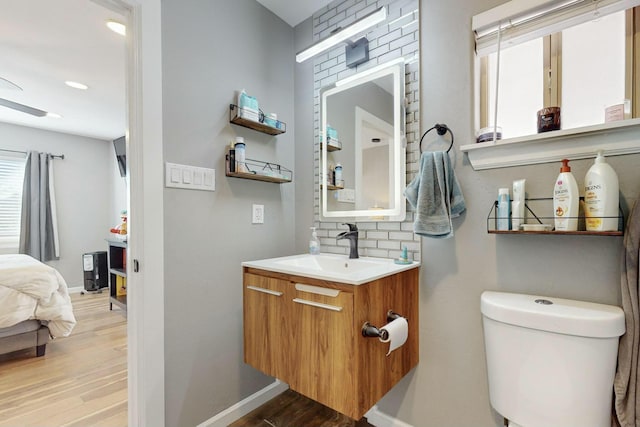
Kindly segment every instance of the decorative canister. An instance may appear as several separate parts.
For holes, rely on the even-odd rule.
[[[545,107],[537,112],[537,128],[539,133],[561,129],[561,118],[560,107]]]

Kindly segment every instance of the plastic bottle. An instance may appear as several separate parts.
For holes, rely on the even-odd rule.
[[[599,151],[594,163],[586,174],[584,183],[585,187],[585,205],[586,229],[590,231],[618,231],[619,190],[619,183],[617,175],[613,168],[607,163],[603,155],[602,151]]]
[[[496,222],[496,230],[510,230],[510,205],[509,188],[500,188],[498,191],[498,202]]]
[[[555,231],[577,231],[579,207],[579,196],[577,183],[571,172],[571,168],[568,165],[569,160],[563,159],[561,168],[555,184],[553,202]]]
[[[344,187],[343,175],[342,171],[343,169],[341,164],[337,163],[335,166],[334,171],[334,185],[337,187]]]
[[[311,238],[309,242],[309,253],[313,255],[316,255],[320,253],[320,242],[317,236],[316,229],[316,227],[310,227],[312,231],[311,236]]]
[[[235,137],[235,143],[234,147],[235,151],[235,158],[237,163],[236,172],[248,172],[248,169],[246,165],[245,148],[246,148],[243,137]]]
[[[234,144],[233,140],[230,144],[229,151],[229,168],[230,172],[235,172],[236,170],[236,161]]]

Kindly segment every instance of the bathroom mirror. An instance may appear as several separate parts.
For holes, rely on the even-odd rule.
[[[611,122],[631,119],[639,117],[637,81],[640,77],[638,65],[640,48],[633,41],[633,34],[637,38],[640,33],[638,21],[639,7],[628,8],[639,1],[613,2],[577,2],[562,9],[556,3],[543,12],[522,11],[523,18],[509,16],[504,19],[496,18],[498,7],[474,18],[477,57],[476,66],[476,131],[488,127],[492,130],[496,122],[503,139],[539,134],[537,112],[544,107],[560,107],[560,129],[587,129],[592,126],[610,126]],[[475,25],[484,17],[488,17],[494,10],[494,27]],[[500,61],[498,66],[498,44],[500,48]],[[496,120],[496,85],[498,96]],[[499,40],[497,28],[501,28]]]
[[[339,81],[321,91],[321,155],[320,193],[322,217],[326,219],[346,218],[365,221],[404,221],[406,206],[403,191],[406,185],[406,155],[404,94],[405,90],[404,75],[404,59],[400,59],[371,68]]]

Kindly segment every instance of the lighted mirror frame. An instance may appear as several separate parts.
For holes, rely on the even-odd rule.
[[[371,221],[380,221],[383,216],[385,221],[403,221],[406,216],[406,204],[403,192],[406,185],[406,149],[405,126],[405,81],[404,58],[399,58],[345,78],[324,89],[321,94],[321,130],[320,134],[322,139],[320,174],[321,215],[322,219],[335,218],[354,218]],[[328,198],[327,173],[328,162],[327,145],[324,137],[327,126],[327,97],[391,74],[393,78],[393,161],[392,183],[394,190],[392,203],[389,209],[340,210],[329,210],[327,202]]]

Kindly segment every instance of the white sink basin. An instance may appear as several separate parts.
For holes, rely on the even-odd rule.
[[[315,255],[304,254],[299,255],[243,262],[242,266],[251,267],[264,270],[344,283],[358,285],[403,271],[418,267],[419,263],[415,262],[405,265],[397,264],[391,259],[364,257],[356,259],[349,259],[347,255],[324,254]]]

